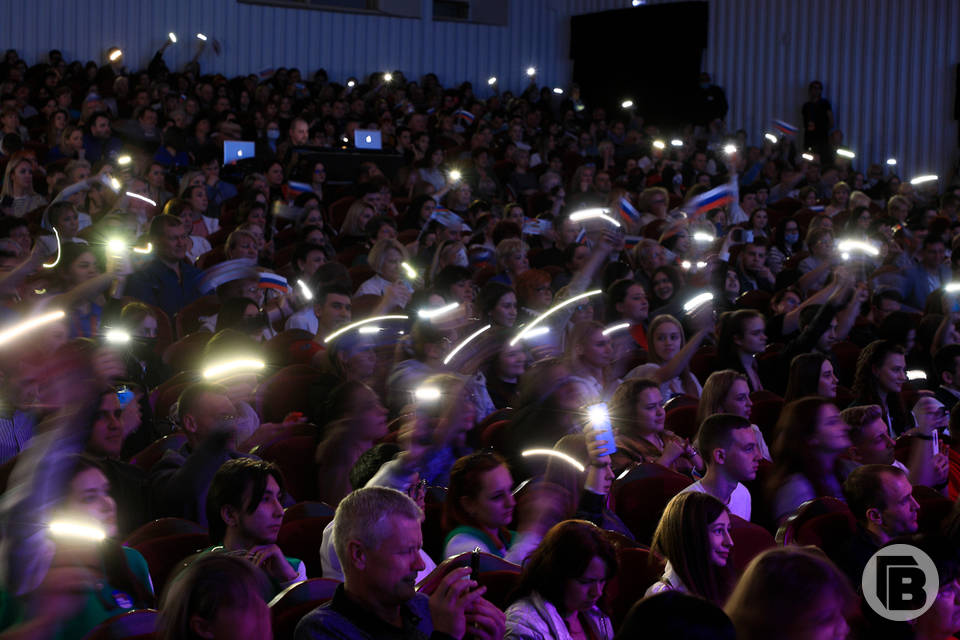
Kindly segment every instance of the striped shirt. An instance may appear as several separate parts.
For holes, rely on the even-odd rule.
[[[18,454],[25,448],[33,435],[35,420],[31,414],[21,411],[14,411],[12,416],[0,416],[0,465]]]

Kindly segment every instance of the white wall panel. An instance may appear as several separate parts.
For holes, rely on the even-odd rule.
[[[170,67],[181,67],[195,52],[195,34],[201,31],[222,42],[223,52],[217,57],[209,46],[200,61],[202,69],[233,75],[282,66],[297,66],[306,73],[324,66],[333,79],[342,79],[376,70],[398,69],[415,78],[429,71],[436,72],[445,85],[469,79],[483,95],[486,77],[493,74],[501,79],[501,89],[521,90],[527,83],[522,71],[529,65],[537,65],[542,82],[561,85],[570,74],[566,51],[560,51],[561,35],[567,28],[564,0],[511,0],[508,26],[474,25],[430,20],[430,0],[421,0],[424,18],[414,19],[303,9],[290,9],[240,3],[232,0],[0,0],[0,48],[15,48],[31,63],[51,48],[61,48],[68,58],[103,60],[103,52],[113,44],[126,51],[130,67],[144,66],[170,30],[177,33],[181,42],[168,49],[165,58]]]

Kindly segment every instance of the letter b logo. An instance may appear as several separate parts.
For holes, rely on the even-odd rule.
[[[927,554],[912,545],[896,544],[883,548],[871,557],[864,570],[862,580],[862,590],[867,603],[879,616],[896,621],[908,621],[917,618],[928,610],[937,596],[939,585],[939,577],[934,563]]]

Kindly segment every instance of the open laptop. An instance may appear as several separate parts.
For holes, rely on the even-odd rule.
[[[250,159],[255,157],[255,143],[251,141],[224,141],[224,153],[223,164],[227,165],[238,161]]]
[[[354,144],[356,149],[382,150],[381,133],[379,130],[358,130],[354,131]]]

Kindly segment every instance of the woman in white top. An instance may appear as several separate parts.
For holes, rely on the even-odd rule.
[[[677,495],[667,504],[653,538],[651,550],[667,559],[664,575],[646,591],[645,597],[665,591],[678,591],[701,597],[722,607],[732,585],[728,568],[733,543],[730,533],[730,514],[726,507],[717,499],[709,494],[696,492],[685,492]]]
[[[662,397],[666,401],[675,396],[682,395],[699,398],[701,393],[701,386],[695,375],[689,370],[689,362],[709,332],[709,328],[702,328],[696,332],[686,344],[682,324],[671,315],[659,315],[653,319],[648,330],[649,355],[648,362],[635,368],[627,374],[626,379],[637,377],[653,379],[659,383]]]
[[[515,595],[519,598],[507,609],[504,640],[575,640],[579,639],[610,640],[613,636],[613,623],[597,606],[607,581],[615,575],[618,567],[616,551],[603,530],[591,523],[581,520],[567,520],[554,526],[525,563]]]
[[[366,295],[383,296],[391,287],[398,286],[404,287],[412,294],[413,288],[403,277],[402,263],[408,260],[406,249],[396,239],[383,239],[376,242],[368,254],[368,264],[377,274],[362,283],[356,292],[355,296]]]

